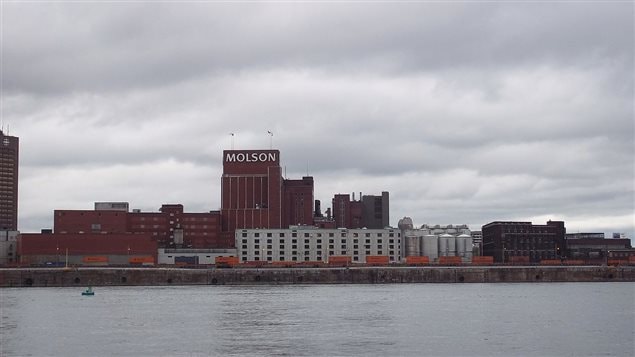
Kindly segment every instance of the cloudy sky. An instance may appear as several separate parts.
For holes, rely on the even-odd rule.
[[[626,232],[631,238],[635,232],[634,183],[634,2],[558,2],[321,2],[292,3],[208,2],[173,3],[125,2],[1,2],[2,124],[21,140],[20,230],[29,232],[52,227],[53,209],[92,209],[94,201],[127,201],[135,208],[156,211],[162,203],[183,203],[188,212],[206,211],[220,208],[221,153],[231,146],[230,132],[235,132],[235,149],[269,149],[268,130],[274,132],[273,146],[281,150],[287,178],[299,178],[308,172],[316,179],[315,195],[326,209],[334,193],[390,191],[392,224],[407,215],[417,224],[469,224],[474,231],[493,220],[520,220],[543,224],[548,220],[565,220],[568,232]]]

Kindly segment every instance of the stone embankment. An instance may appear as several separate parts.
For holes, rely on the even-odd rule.
[[[204,269],[162,268],[20,268],[0,269],[0,287],[42,287],[93,286],[144,286],[193,285],[236,285],[259,284],[375,284],[398,283],[519,283],[542,282],[635,282],[635,266],[570,266],[566,267],[530,266],[494,266],[490,267],[362,267],[340,268],[252,268]]]

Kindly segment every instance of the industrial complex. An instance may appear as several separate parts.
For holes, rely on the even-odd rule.
[[[130,208],[129,202],[96,202],[93,210],[76,210],[56,209],[53,213],[53,227],[37,233],[19,234],[17,225],[18,139],[0,132],[0,266],[155,266],[159,265],[196,266],[269,266],[284,267],[303,266],[406,265],[569,264],[635,264],[635,251],[626,237],[608,238],[596,233],[568,235],[563,221],[551,221],[541,224],[494,221],[473,232],[467,225],[424,225],[416,228],[409,217],[403,217],[396,228],[389,223],[389,192],[383,191],[378,195],[334,194],[330,206],[322,213],[322,202],[314,199],[314,178],[286,179],[282,173],[280,150],[223,150],[223,171],[221,176],[220,209],[206,212],[187,212],[182,204],[163,204],[157,212],[145,212]]]

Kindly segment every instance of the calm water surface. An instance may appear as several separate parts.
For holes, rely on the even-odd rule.
[[[248,286],[147,287],[97,287],[95,297],[81,297],[81,288],[34,288],[0,289],[1,316],[0,337],[0,356],[254,356],[269,355],[292,356],[493,356],[635,356],[635,283],[546,283],[542,284],[429,284]]]

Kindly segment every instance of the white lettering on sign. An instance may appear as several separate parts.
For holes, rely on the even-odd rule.
[[[225,161],[228,162],[270,162],[268,161],[275,162],[276,160],[276,153],[265,153],[263,152],[259,153],[255,152],[251,153],[238,153],[227,153],[226,156]]]

